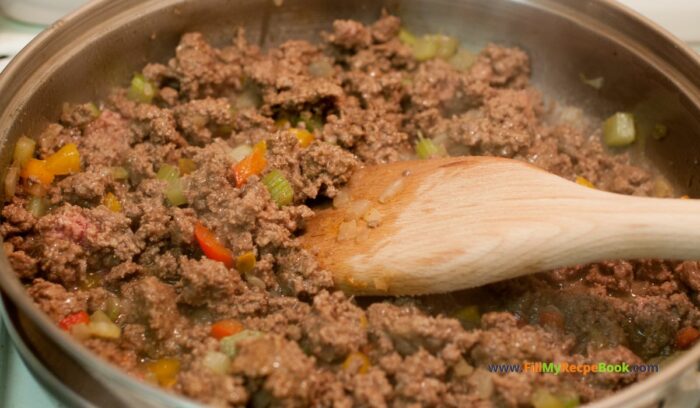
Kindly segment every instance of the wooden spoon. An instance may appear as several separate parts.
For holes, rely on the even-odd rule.
[[[421,161],[406,161],[360,169],[352,177],[347,190],[354,203],[338,208],[322,209],[308,221],[301,244],[315,254],[321,266],[331,271],[338,286],[348,293],[370,295],[404,295],[438,293],[468,288],[557,268],[610,259],[660,258],[669,260],[700,259],[700,201],[645,198],[608,193],[576,184],[528,164],[514,160],[486,157],[459,157]],[[360,212],[374,223],[381,214],[378,227],[368,228],[364,220],[352,221]]]

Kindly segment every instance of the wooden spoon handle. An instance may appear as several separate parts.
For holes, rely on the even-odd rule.
[[[350,270],[347,274],[335,274],[337,283],[346,291],[367,294],[404,294],[437,293],[478,286],[541,271],[608,259],[658,258],[667,259],[700,259],[700,201],[633,197],[609,193],[581,186],[541,170],[511,161],[491,161],[479,168],[479,162],[470,161],[468,167],[460,167],[458,162],[430,171],[401,206],[391,225],[392,232],[362,252],[334,265],[339,270]]]

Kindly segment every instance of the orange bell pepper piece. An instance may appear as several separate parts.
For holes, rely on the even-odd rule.
[[[194,230],[195,237],[205,255],[210,259],[222,262],[226,267],[231,268],[234,264],[234,258],[232,253],[229,249],[222,245],[213,233],[207,228],[201,224],[197,223]]]
[[[30,179],[43,185],[49,185],[53,182],[54,178],[54,174],[47,167],[47,163],[45,160],[41,160],[32,158],[27,161],[27,162],[20,172],[20,176],[25,179]]]
[[[233,166],[233,171],[236,182],[236,187],[242,187],[246,182],[250,176],[260,174],[265,168],[267,164],[265,156],[267,148],[265,141],[261,141],[253,147],[253,152],[242,160]]]
[[[78,173],[81,169],[80,158],[80,154],[77,147],[74,143],[68,143],[46,159],[46,166],[49,171],[55,175],[65,175]]]
[[[212,337],[216,338],[218,340],[222,339],[222,338],[234,335],[242,331],[244,327],[242,323],[236,320],[227,319],[216,322],[212,324],[210,333]]]

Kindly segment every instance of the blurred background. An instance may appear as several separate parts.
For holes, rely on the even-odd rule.
[[[46,27],[86,2],[86,0],[0,0],[0,70],[34,37]],[[48,408],[61,407],[61,404],[48,394],[33,378],[16,352],[7,335],[5,328],[0,321],[0,408],[15,408],[38,407]],[[700,52],[700,0],[618,0],[654,21],[696,49]]]

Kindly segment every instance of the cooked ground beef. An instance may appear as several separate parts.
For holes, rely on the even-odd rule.
[[[699,324],[700,276],[697,262],[614,261],[553,271],[453,294],[410,298],[354,299],[334,289],[331,277],[296,241],[317,200],[333,198],[358,166],[413,158],[416,140],[428,136],[452,155],[493,155],[527,161],[571,180],[583,177],[601,189],[627,194],[653,195],[659,178],[648,169],[632,162],[627,152],[611,152],[601,144],[599,132],[569,123],[553,123],[538,91],[529,85],[530,60],[522,50],[488,44],[467,68],[439,58],[416,62],[410,47],[399,39],[400,20],[385,14],[370,27],[355,21],[337,20],[321,45],[292,40],[265,52],[246,42],[242,32],[226,47],[214,49],[200,33],[185,33],[171,61],[146,65],[139,80],[153,86],[153,95],[133,95],[134,89],[116,89],[96,114],[94,105],[67,106],[59,122],[38,135],[37,155],[43,160],[70,142],[78,145],[83,169],[41,188],[27,178],[1,212],[5,252],[38,307],[97,354],[137,376],[213,406],[529,406],[543,392],[587,402],[610,394],[646,376],[642,374],[544,375],[529,372],[501,374],[488,371],[489,364],[537,362],[599,363],[635,363],[663,358],[689,345]],[[293,191],[286,205],[277,205],[262,178],[273,169],[280,171]],[[266,142],[265,167],[241,182],[235,165],[254,156],[262,141]],[[102,310],[121,331],[115,336],[88,330]],[[162,175],[165,163],[182,169],[175,182]],[[47,213],[26,210],[41,195],[49,206]],[[173,187],[182,196],[183,204],[171,205]],[[202,243],[201,230],[211,234],[215,246]],[[680,342],[676,334],[684,330],[687,336]]]

